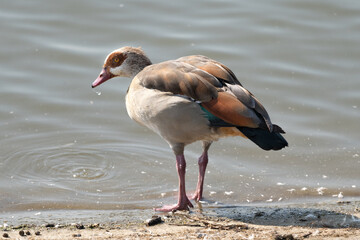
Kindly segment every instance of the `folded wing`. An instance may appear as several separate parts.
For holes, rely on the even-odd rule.
[[[273,125],[267,112],[260,102],[246,89],[240,83],[232,71],[224,65],[204,56],[198,55],[193,56],[182,57],[176,60],[163,62],[158,64],[154,64],[146,68],[137,76],[144,87],[186,96],[200,102],[205,109],[215,116],[230,124],[235,126],[267,129],[270,133],[274,130],[277,132],[284,132],[278,125]]]

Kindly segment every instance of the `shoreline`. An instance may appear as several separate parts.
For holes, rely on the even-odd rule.
[[[120,216],[115,212],[107,212],[108,216],[103,212],[99,211],[100,218],[89,218],[81,220],[77,218],[68,218],[62,215],[55,215],[54,211],[50,215],[42,214],[34,222],[24,220],[21,224],[13,225],[4,222],[1,226],[1,239],[14,239],[18,238],[35,239],[155,239],[345,239],[359,239],[360,233],[360,201],[340,201],[336,203],[320,203],[303,206],[299,204],[280,206],[231,206],[206,208],[189,212],[178,211],[174,213],[156,214],[162,220],[153,226],[146,226],[146,220],[151,219],[155,212],[148,210],[141,211],[137,210],[131,213],[141,215],[136,220],[127,214]],[[79,212],[71,210],[72,214]]]

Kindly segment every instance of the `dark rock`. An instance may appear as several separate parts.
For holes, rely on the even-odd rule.
[[[25,232],[22,230],[20,230],[19,233],[20,236],[25,236]]]
[[[81,237],[81,234],[74,234],[71,236],[76,237]]]
[[[36,231],[35,234],[36,235],[38,236],[41,235],[40,231]]]
[[[50,228],[56,227],[55,226],[55,224],[51,223],[49,223],[45,225],[45,227]]]
[[[275,240],[295,240],[294,236],[292,234],[288,234],[286,235],[279,235],[275,236]]]
[[[163,222],[161,218],[162,217],[157,216],[153,216],[151,219],[147,219],[145,222],[147,226],[153,226],[159,224]]]
[[[82,224],[76,224],[76,228],[79,229],[85,229],[84,225]]]
[[[30,231],[26,231],[25,234],[27,235],[31,235]]]
[[[9,237],[8,233],[4,233],[2,236],[5,238],[9,238]]]

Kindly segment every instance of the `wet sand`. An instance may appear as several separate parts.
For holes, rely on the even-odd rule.
[[[344,201],[314,204],[261,207],[263,206],[230,206],[204,209],[200,212],[198,208],[190,212],[180,212],[157,215],[158,221],[152,226],[147,226],[147,221],[154,216],[149,215],[147,219],[126,221],[112,221],[95,222],[89,221],[69,223],[67,219],[59,219],[55,223],[53,219],[46,223],[39,224],[33,223],[29,224],[25,223],[18,225],[2,225],[1,234],[3,239],[16,239],[20,238],[27,239],[279,239],[359,239],[360,233],[360,202]]]

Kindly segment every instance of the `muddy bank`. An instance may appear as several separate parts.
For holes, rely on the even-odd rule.
[[[191,212],[181,212],[159,215],[152,226],[147,226],[154,213],[147,210],[145,212],[148,216],[143,215],[144,211],[136,210],[133,214],[140,213],[142,219],[126,218],[130,215],[115,218],[117,213],[108,213],[111,217],[106,220],[105,212],[99,213],[102,217],[98,219],[92,218],[79,220],[73,217],[74,222],[70,222],[67,218],[53,215],[39,214],[43,216],[41,222],[23,222],[17,225],[8,224],[11,222],[5,220],[1,227],[1,237],[5,239],[25,238],[30,239],[159,239],[340,239],[357,239],[360,234],[360,202],[343,201],[341,202],[300,205],[276,206],[265,207],[255,206],[229,206],[198,209]],[[102,222],[97,221],[101,218]]]

